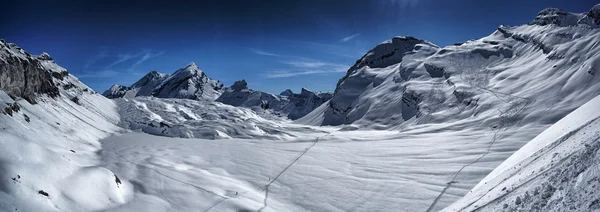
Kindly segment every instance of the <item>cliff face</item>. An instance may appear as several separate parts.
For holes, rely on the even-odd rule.
[[[52,77],[60,79],[68,74],[65,70],[51,70],[44,66],[44,63],[54,63],[48,54],[43,54],[39,56],[33,56],[25,52],[17,45],[0,40],[0,90],[4,91],[13,98],[22,98],[31,103],[35,103],[35,94],[46,94],[50,96],[55,97],[59,95],[59,91],[58,86],[54,83]]]

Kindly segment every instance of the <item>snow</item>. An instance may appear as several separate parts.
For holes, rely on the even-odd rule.
[[[441,48],[426,41],[410,37],[396,37],[377,46],[357,62],[340,81],[332,99],[322,104],[307,103],[299,110],[316,109],[293,122],[263,108],[270,100],[313,99],[330,97],[303,89],[300,95],[285,91],[280,96],[249,90],[244,80],[229,88],[223,88],[192,63],[170,75],[152,72],[130,87],[114,86],[106,93],[120,98],[108,100],[90,89],[44,54],[34,58],[48,71],[63,76],[54,80],[61,94],[54,98],[44,94],[37,95],[37,105],[0,92],[0,209],[7,211],[335,211],[536,211],[559,211],[564,210],[591,211],[600,209],[599,176],[600,123],[599,38],[600,31],[594,23],[597,6],[586,14],[572,14],[550,9],[539,14],[538,23],[514,27],[500,26],[492,35],[458,45]],[[20,47],[2,42],[1,57],[31,58]],[[221,93],[244,99],[224,104],[215,100]]]
[[[203,101],[180,99],[166,99],[150,97],[138,97],[131,99],[115,99],[122,117],[120,125],[126,128],[136,130],[140,130],[147,133],[171,137],[216,139],[233,138],[290,139],[297,136],[287,131],[297,127],[281,125],[287,121],[270,114],[262,114],[260,115],[249,109],[227,105],[217,102]]]
[[[14,112],[12,116],[0,115],[0,168],[0,209],[10,211],[83,211],[100,210],[122,204],[131,199],[132,187],[126,184],[118,187],[115,183],[112,171],[104,168],[95,152],[101,150],[101,144],[97,141],[122,129],[115,125],[119,119],[114,103],[97,94],[85,92],[78,94],[80,105],[73,102],[67,96],[74,94],[76,87],[66,91],[61,89],[61,97],[54,99],[46,97],[39,97],[37,105],[32,105],[23,99],[16,102],[20,107],[20,112]],[[15,102],[0,90],[0,106]],[[48,197],[38,194],[42,190],[48,193]],[[28,122],[25,117],[29,118]]]
[[[600,209],[600,194],[595,187],[600,186],[600,162],[600,109],[600,96],[598,96],[565,117],[534,138],[512,155],[487,176],[463,198],[444,210],[449,211],[471,211],[475,210],[508,211],[518,210],[531,211],[535,210],[548,211],[558,211],[566,209],[580,211],[590,211]]]

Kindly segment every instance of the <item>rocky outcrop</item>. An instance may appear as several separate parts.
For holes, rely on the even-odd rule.
[[[7,43],[3,40],[0,40],[0,90],[2,90],[12,97],[25,99],[31,103],[36,103],[35,98],[36,94],[46,94],[52,97],[59,95],[59,87],[53,82],[53,77],[57,78],[69,74],[65,71],[53,71],[46,68],[43,64],[44,62],[48,63],[52,60],[49,55],[45,53],[39,56],[33,56],[27,53],[15,44]]]

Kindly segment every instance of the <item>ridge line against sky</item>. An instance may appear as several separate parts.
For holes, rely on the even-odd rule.
[[[237,80],[246,79],[252,89],[278,93],[289,88],[297,92],[303,87],[318,91],[333,91],[337,82],[351,66],[370,49],[378,44],[395,36],[412,36],[430,41],[441,47],[489,35],[500,25],[520,25],[530,22],[540,10],[549,7],[557,7],[570,12],[585,12],[598,2],[590,0],[565,1],[561,0],[535,0],[524,2],[517,0],[496,1],[457,0],[450,2],[442,0],[348,0],[344,1],[324,0],[273,1],[259,0],[250,2],[232,0],[160,2],[156,1],[95,1],[55,2],[22,0],[6,2],[0,10],[0,38],[18,45],[32,54],[47,52],[61,65],[98,92],[107,89],[113,84],[130,85],[148,72],[154,70],[169,74],[191,62],[195,62],[211,78],[222,81],[227,86]]]

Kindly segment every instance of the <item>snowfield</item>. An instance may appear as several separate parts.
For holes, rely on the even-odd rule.
[[[104,93],[110,100],[92,90],[53,61],[48,54],[31,56],[14,44],[0,43],[0,211],[7,211],[325,211],[600,211],[600,152],[600,28],[600,4],[587,13],[576,14],[554,9],[542,10],[530,25],[501,26],[490,36],[443,48],[413,37],[396,37],[375,47],[356,63],[339,82],[333,95],[304,91],[298,95],[286,91],[279,96],[250,90],[243,80],[228,88],[209,78],[193,63],[169,75],[152,72],[130,87],[114,86]],[[282,111],[299,119],[292,121],[268,109],[265,100],[272,97],[280,100]]]

